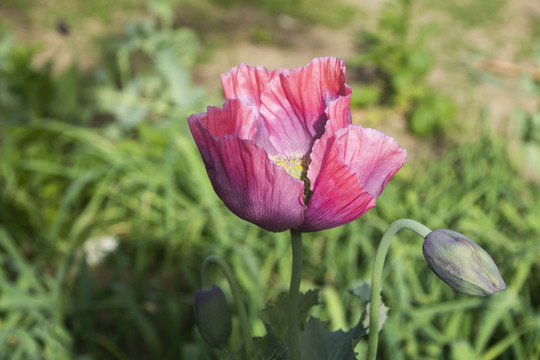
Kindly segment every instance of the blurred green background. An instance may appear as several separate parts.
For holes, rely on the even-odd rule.
[[[193,326],[192,299],[200,284],[200,266],[206,255],[219,254],[231,264],[244,292],[254,334],[264,335],[264,326],[257,316],[265,302],[287,289],[290,273],[289,235],[268,233],[231,215],[214,193],[186,123],[186,116],[223,103],[218,75],[243,61],[272,68],[305,66],[315,56],[339,56],[347,62],[348,82],[353,88],[353,122],[389,133],[408,150],[408,161],[387,186],[376,207],[354,222],[335,229],[305,235],[304,290],[321,287],[323,304],[314,314],[328,321],[329,329],[349,328],[359,320],[364,305],[347,291],[370,277],[374,253],[384,228],[399,218],[413,218],[433,229],[446,227],[465,234],[488,251],[498,265],[509,289],[488,298],[470,298],[456,293],[431,273],[421,254],[421,239],[403,232],[394,241],[385,271],[383,297],[391,312],[381,334],[380,359],[540,359],[540,101],[540,3],[523,0],[437,2],[433,0],[338,1],[306,0],[91,0],[2,0],[0,10],[0,359],[221,359],[241,345],[237,330],[226,350],[219,353],[206,347]],[[362,340],[356,348],[361,357],[367,345]],[[230,295],[221,276],[214,279]]]

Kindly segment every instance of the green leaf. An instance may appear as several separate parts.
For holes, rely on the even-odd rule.
[[[362,299],[366,305],[360,321],[361,326],[365,329],[367,334],[369,327],[370,311],[371,291],[371,287],[367,282],[363,282],[356,287],[356,288],[349,290],[351,294]],[[385,306],[381,298],[381,303],[379,309],[379,331],[381,330],[383,325],[387,318],[387,315],[389,308]]]
[[[371,297],[371,290],[370,286],[367,282],[363,282],[356,287],[356,288],[349,290],[349,293],[361,299],[365,302],[369,302]]]
[[[333,359],[340,360],[356,360],[355,354],[353,350],[360,337],[365,334],[360,324],[346,332],[340,330],[333,332],[327,330],[327,323],[315,318],[311,318],[300,335],[301,351],[301,360],[329,360]]]
[[[288,297],[287,293],[281,293],[275,301],[268,303],[265,309],[261,313],[260,317],[267,329],[270,327],[276,336],[281,339],[284,337],[287,331],[288,322],[287,315],[287,311],[283,311],[288,307]],[[320,304],[318,296],[320,290],[309,290],[308,292],[299,294],[298,302],[299,324],[303,324],[307,318],[311,307]]]
[[[465,341],[457,341],[453,343],[452,342],[451,349],[452,359],[454,360],[467,359],[473,359],[478,357],[472,346],[469,343]]]
[[[288,305],[288,293],[281,293],[276,300],[268,302],[266,307],[261,312],[260,317],[265,325],[267,333],[264,337],[254,338],[254,343],[257,350],[255,359],[272,359],[276,360],[285,358],[287,350],[287,348],[283,340],[287,334],[288,320],[288,315],[286,310]],[[303,328],[311,308],[316,305],[320,304],[319,297],[319,290],[309,290],[308,292],[299,294],[298,302],[299,326]]]
[[[387,319],[387,314],[389,310],[389,308],[385,306],[381,299],[381,303],[379,307],[379,319],[378,330],[380,331],[382,328],[384,324]],[[371,303],[366,304],[366,305],[364,313],[362,315],[361,322],[362,326],[366,331],[367,334],[369,332],[370,318],[370,313]]]
[[[267,333],[264,337],[258,337],[254,338],[254,345],[257,350],[256,354],[255,359],[280,359],[284,358],[287,350],[284,342],[279,339],[274,332],[271,327],[268,326],[266,327]]]

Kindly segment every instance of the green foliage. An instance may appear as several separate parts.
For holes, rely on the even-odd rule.
[[[523,155],[521,165],[531,171],[536,178],[540,177],[540,172],[537,165],[540,160],[540,106],[532,112],[528,113],[521,109],[516,110],[515,115],[517,135],[520,141],[520,144]],[[539,99],[540,99],[540,79],[537,77],[523,77],[523,88],[530,94]],[[536,47],[535,61],[540,66],[540,42]]]
[[[36,92],[35,85],[47,84],[47,94],[69,94],[75,91],[62,87],[50,71],[36,70],[30,66],[34,52],[12,42],[2,42],[2,56],[1,69],[7,76],[0,81],[0,95],[11,102],[2,101],[2,120],[0,124],[0,222],[7,228],[7,234],[24,254],[20,258],[22,266],[49,267],[51,272],[61,271],[54,264],[65,264],[75,251],[80,259],[69,266],[70,279],[55,278],[56,283],[40,290],[40,300],[52,306],[65,301],[65,311],[55,313],[54,323],[34,310],[21,318],[15,307],[6,308],[0,315],[0,323],[6,324],[2,355],[13,354],[14,358],[73,358],[55,351],[54,344],[77,343],[77,354],[97,358],[132,358],[140,355],[140,348],[151,357],[178,359],[198,352],[188,351],[178,336],[191,321],[190,304],[196,281],[197,256],[193,257],[191,248],[205,245],[200,239],[226,239],[226,233],[209,234],[222,227],[224,209],[213,195],[194,143],[187,135],[186,116],[193,111],[200,111],[201,91],[191,84],[189,68],[194,65],[198,52],[197,39],[190,30],[159,27],[153,20],[128,24],[126,35],[115,40],[116,47],[106,53],[119,62],[107,63],[97,71],[87,90],[97,102],[76,105],[90,111],[88,117],[92,123],[106,122],[99,128],[85,127],[79,117],[67,119],[78,126],[42,118],[46,116],[61,119],[72,103],[69,96],[32,97],[25,91]],[[124,246],[112,256],[112,263],[101,272],[86,265],[82,248],[92,237],[113,236]],[[0,299],[10,300],[11,293],[24,283],[2,272]],[[70,83],[82,84],[80,73],[69,69]],[[49,338],[41,339],[46,320],[50,331]],[[133,118],[140,107],[145,114]],[[30,300],[37,290],[31,289],[27,296]],[[182,286],[171,286],[172,278]]]
[[[352,60],[352,65],[358,68],[360,72],[364,72],[367,82],[372,81],[364,88],[360,87],[360,92],[352,98],[351,104],[357,106],[363,106],[375,104],[394,107],[400,112],[404,112],[407,117],[410,130],[415,134],[423,136],[431,135],[446,130],[454,117],[455,105],[451,99],[435,90],[426,82],[426,78],[433,66],[433,55],[429,49],[427,42],[433,31],[433,26],[424,26],[419,29],[413,28],[413,0],[392,0],[384,4],[376,29],[370,32],[362,33],[360,43],[360,52]]]
[[[35,269],[25,260],[12,239],[4,228],[0,227],[0,280],[0,334],[0,359],[60,359],[71,359],[72,338],[62,321],[61,278],[55,278],[46,273],[41,269]]]
[[[192,254],[193,248],[214,242],[200,239],[222,239],[228,234],[215,231],[225,226],[219,224],[229,217],[214,196],[193,143],[186,137],[184,126],[155,128],[151,126],[139,127],[139,140],[112,141],[91,130],[50,122],[43,124],[3,127],[2,193],[0,206],[3,222],[31,261],[39,266],[61,263],[73,249],[82,246],[90,237],[112,235],[127,243],[102,271],[74,267],[73,271],[79,274],[63,292],[69,304],[65,317],[75,338],[85,344],[80,349],[102,359],[119,352],[131,358],[137,354],[134,344],[142,344],[150,354],[160,357],[178,358],[183,349],[176,336],[190,317],[192,292],[197,286],[196,269],[202,259]],[[105,332],[113,328],[111,335]]]
[[[336,360],[340,359],[347,360],[356,360],[355,354],[351,348],[355,346],[360,336],[365,334],[361,324],[346,332],[340,330],[333,332],[327,331],[327,324],[316,318],[311,318],[305,326],[304,330],[301,334],[301,341],[303,348],[302,359],[309,359],[320,360],[327,359]]]
[[[398,254],[391,267],[388,283],[399,284],[405,282],[408,286],[382,287],[390,306],[390,317],[383,332],[386,339],[385,353],[392,354],[395,350],[412,358],[427,356],[434,358],[442,356],[441,350],[446,346],[452,347],[458,342],[462,345],[466,338],[476,354],[476,358],[523,359],[536,351],[529,343],[538,336],[538,317],[529,318],[531,308],[516,300],[518,296],[527,294],[538,286],[538,279],[527,282],[518,274],[539,266],[537,254],[540,250],[534,234],[539,229],[535,220],[540,213],[538,189],[532,188],[516,176],[508,156],[505,144],[498,139],[484,137],[454,149],[437,161],[432,163],[421,178],[416,178],[414,188],[389,201],[393,204],[391,212],[384,206],[379,208],[379,212],[391,217],[404,212],[409,217],[420,220],[432,228],[445,228],[456,229],[482,244],[495,258],[508,285],[508,290],[486,300],[478,301],[453,294],[449,287],[442,287],[436,278],[425,273],[425,265],[415,265],[415,259],[421,251],[414,246],[399,245],[392,250]],[[437,346],[424,344],[420,347],[416,337],[421,335]],[[397,340],[410,344],[399,351]],[[399,325],[399,318],[407,318],[407,325]],[[525,328],[529,328],[518,337],[513,334]],[[478,330],[474,329],[473,321],[479,321]],[[457,311],[465,306],[472,309],[467,311]],[[435,296],[440,305],[433,305]]]
[[[352,359],[356,359],[353,350],[354,346],[358,341],[359,337],[365,334],[365,329],[360,322],[347,332],[340,330],[334,332],[327,330],[328,324],[314,317],[308,316],[311,308],[319,304],[318,291],[311,290],[306,293],[301,293],[299,297],[299,320],[302,330],[300,334],[301,353],[302,359]],[[287,308],[288,297],[286,293],[282,293],[276,300],[269,303],[261,313],[261,319],[265,325],[267,333],[264,337],[256,339],[256,359],[287,359],[287,349],[284,341],[287,331],[288,318],[283,309]]]
[[[353,87],[353,91],[351,95],[351,105],[359,107],[366,107],[376,103],[380,101],[382,91],[380,87],[375,85],[364,85],[362,86],[357,86]]]
[[[269,234],[233,216],[214,194],[184,118],[190,113],[201,111],[203,93],[190,82],[192,67],[198,60],[199,42],[191,31],[172,27],[171,1],[153,1],[148,10],[153,20],[131,21],[122,35],[104,41],[103,65],[87,77],[70,67],[58,76],[47,67],[39,69],[30,66],[36,47],[19,44],[3,31],[0,52],[0,359],[133,359],[144,358],[205,360],[236,353],[242,344],[233,320],[233,337],[223,353],[206,348],[193,326],[192,304],[194,292],[199,288],[199,268],[205,256],[215,252],[228,260],[244,292],[254,336],[259,337],[260,359],[271,357],[268,346],[282,342],[284,320],[263,305],[268,297],[282,305],[290,274],[289,240],[286,233]],[[385,227],[398,218],[410,217],[432,228],[452,228],[475,240],[493,256],[509,288],[489,298],[470,298],[457,294],[430,272],[421,255],[421,239],[401,232],[392,245],[384,278],[383,299],[390,309],[381,334],[380,359],[421,359],[461,358],[526,360],[540,358],[539,275],[540,190],[520,177],[508,155],[506,140],[480,132],[472,141],[460,141],[409,163],[391,180],[374,208],[356,222],[335,229],[305,235],[303,290],[322,287],[320,304],[307,292],[304,330],[302,338],[318,354],[336,353],[343,348],[349,358],[360,331],[366,327],[365,302],[346,292],[370,276],[374,252]],[[454,106],[424,84],[433,63],[426,44],[428,29],[414,36],[409,15],[399,6],[371,37],[373,46],[364,62],[390,77],[355,95],[362,106],[378,101],[407,109],[413,131],[426,135],[444,129]],[[97,264],[90,264],[90,250],[84,245],[105,235],[115,238],[119,246]],[[536,114],[524,114],[523,144],[536,144]],[[367,343],[362,337],[354,350],[361,359]],[[227,294],[227,285],[220,279],[215,279]]]
[[[7,30],[0,27],[0,111],[4,120],[11,122],[25,122],[35,118],[51,117],[72,122],[81,122],[86,118],[84,108],[84,94],[83,90],[86,84],[85,79],[78,76],[75,66],[67,68],[58,75],[52,75],[52,63],[47,63],[41,67],[37,68],[31,64],[39,49],[39,45],[17,44],[13,37]]]
[[[191,74],[189,70],[195,63],[199,52],[199,44],[196,35],[188,29],[159,28],[156,20],[152,18],[128,23],[124,36],[110,40],[105,48],[105,58],[109,59],[106,78],[96,89],[97,104],[99,109],[112,114],[117,121],[114,126],[120,126],[122,131],[134,129],[141,122],[169,121],[183,117],[188,113],[200,109],[203,92],[191,83]],[[166,23],[168,19],[162,19]]]
[[[362,315],[362,325],[364,329],[369,330],[370,318],[370,314],[371,306],[370,308],[371,296],[371,286],[366,282],[361,283],[353,289],[349,290],[350,293],[359,298],[366,304],[364,313]],[[378,319],[379,325],[379,331],[382,329],[385,322],[386,321],[389,308],[380,300],[379,309],[379,315]]]
[[[415,98],[408,114],[408,121],[409,129],[415,134],[422,136],[427,136],[444,131],[455,117],[456,111],[455,103],[449,98],[436,92],[431,92],[427,91],[422,96]]]

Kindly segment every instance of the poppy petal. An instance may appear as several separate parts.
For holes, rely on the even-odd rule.
[[[225,97],[227,99],[237,98],[249,104],[255,105],[257,109],[260,107],[261,101],[260,103],[261,94],[266,86],[273,77],[288,70],[282,69],[277,69],[272,72],[261,66],[250,66],[245,63],[243,63],[234,68],[230,72],[221,75],[221,82]]]
[[[274,77],[265,88],[261,96],[261,104],[260,111],[268,131],[270,141],[279,153],[284,155],[295,154],[308,154],[315,140],[322,135],[327,118],[325,111],[328,104],[340,96],[348,96],[352,91],[346,84],[345,64],[340,59],[327,57],[314,59],[305,68],[298,68]]]
[[[255,138],[257,123],[257,119],[253,107],[247,105],[236,99],[232,99],[225,103],[223,108],[211,107],[209,106],[206,113],[195,114],[188,117],[188,123],[198,122],[213,136],[221,138],[227,135],[233,135],[243,139],[247,139],[251,140]]]
[[[329,139],[326,148],[317,150],[325,150],[324,155],[313,154],[314,158],[322,157],[319,173],[312,186],[313,192],[305,216],[305,221],[298,229],[304,231],[315,231],[330,228],[344,224],[356,219],[374,206],[376,200],[393,174],[402,166],[406,159],[406,152],[391,137],[372,129],[367,129],[354,125],[350,125],[346,128],[337,131],[335,137]]]
[[[406,150],[400,147],[398,143],[391,137],[377,130],[351,125],[354,131],[350,131],[347,137],[341,135],[340,140],[343,150],[343,160],[358,176],[360,182],[364,188],[376,198],[381,194],[384,188],[390,179],[402,166],[406,160]]]
[[[307,176],[310,181],[310,189],[312,190],[321,168],[323,158],[326,153],[326,149],[329,139],[333,138],[337,130],[345,128],[351,123],[350,104],[351,95],[345,97],[341,97],[330,103],[326,111],[326,113],[328,120],[325,126],[325,131],[321,138],[317,140],[314,144],[312,152],[310,155],[311,160],[307,174]]]
[[[210,180],[217,195],[234,214],[267,230],[277,232],[296,227],[303,222],[303,215],[306,207],[303,202],[304,183],[286,173],[284,169],[275,165],[268,157],[264,149],[256,145],[252,141],[244,140],[234,136],[226,136],[221,139],[214,137],[203,127],[198,119],[194,118],[189,122],[191,130],[204,162]]]

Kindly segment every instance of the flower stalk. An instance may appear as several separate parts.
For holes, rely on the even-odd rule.
[[[229,284],[237,307],[237,311],[240,319],[240,324],[242,335],[244,342],[244,347],[246,358],[247,359],[253,354],[253,345],[247,313],[242,297],[241,291],[233,275],[232,269],[229,266],[222,258],[216,255],[211,255],[205,259],[202,265],[201,278],[203,290],[208,290],[212,288],[212,285],[210,279],[210,268],[213,264],[218,266],[222,271]]]
[[[303,254],[302,247],[302,232],[295,230],[291,230],[292,263],[292,268],[290,285],[288,297],[288,338],[291,356],[291,360],[300,360],[300,335],[298,317],[298,299],[302,273]]]
[[[371,286],[371,296],[370,315],[368,349],[367,360],[375,360],[377,352],[379,327],[379,313],[381,293],[381,288],[383,269],[387,253],[392,239],[397,232],[403,229],[408,229],[413,231],[425,239],[431,231],[429,228],[413,220],[407,219],[401,219],[392,223],[385,231],[377,251],[373,267]]]

